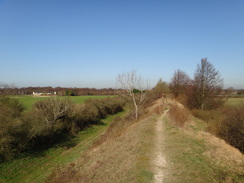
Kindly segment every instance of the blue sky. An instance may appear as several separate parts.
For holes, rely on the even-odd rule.
[[[28,86],[94,87],[98,88],[115,87],[115,81],[118,74],[135,70],[144,78],[149,79],[152,87],[161,77],[164,81],[169,82],[175,70],[180,69],[186,72],[192,78],[200,59],[206,57],[220,73],[225,82],[225,87],[244,88],[244,0],[119,0],[0,0],[0,82],[14,84],[19,87]]]

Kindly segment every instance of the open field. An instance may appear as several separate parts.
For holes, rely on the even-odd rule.
[[[244,104],[244,97],[240,98],[236,98],[232,97],[233,98],[228,98],[225,105],[227,106],[234,107],[232,106],[237,106],[241,104]]]
[[[26,110],[30,110],[33,104],[38,101],[40,100],[44,100],[50,97],[40,96],[40,97],[29,95],[20,95],[18,96],[14,96],[14,98],[17,98],[24,106]],[[69,97],[71,101],[75,103],[76,104],[82,103],[86,100],[88,99],[92,99],[97,98],[97,99],[102,98],[111,97],[113,96],[108,96],[104,95],[106,96],[71,96]],[[58,96],[61,97],[63,96]]]

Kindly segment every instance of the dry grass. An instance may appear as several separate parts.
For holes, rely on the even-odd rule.
[[[156,122],[158,118],[158,114],[162,114],[165,106],[162,100],[157,100],[148,110],[150,115],[139,121],[134,121],[129,118],[118,119],[110,126],[108,131],[102,135],[100,139],[94,143],[93,147],[89,150],[73,163],[62,169],[57,169],[49,178],[47,182],[54,183],[71,182],[108,183],[123,183],[127,182],[132,183],[147,183],[152,182],[154,177],[153,168],[151,163],[155,148]],[[202,183],[209,182],[224,182],[226,183],[243,181],[244,170],[243,169],[243,154],[216,137],[202,131],[203,127],[202,122],[187,114],[184,120],[177,125],[171,118],[166,116],[162,120],[164,127],[160,133],[163,133],[163,143],[164,147],[160,149],[165,156],[167,164],[164,171],[166,172],[164,179],[165,182],[175,183],[194,182]],[[177,114],[175,119],[182,120],[180,116],[186,113],[184,107],[172,101],[168,101],[172,107],[172,111]],[[178,128],[183,124],[185,128]]]
[[[188,122],[183,129],[171,124],[170,120],[165,124],[166,128],[165,134],[166,140],[166,144],[164,152],[166,154],[168,162],[171,162],[169,168],[168,172],[170,172],[165,178],[165,182],[176,183],[186,183],[190,182],[199,183],[213,182],[220,183],[238,183],[244,181],[244,156],[236,149],[232,147],[222,140],[214,136],[209,133],[201,131],[198,127],[202,128],[197,119],[194,119],[189,126]]]
[[[244,137],[243,139],[244,132],[244,105],[240,105],[236,106],[219,108],[215,110],[193,110],[192,113],[194,116],[202,120],[207,123],[207,125],[206,130],[214,135],[215,135],[223,139],[227,142],[233,146],[237,148],[243,153],[244,151]]]
[[[172,121],[174,125],[181,127],[182,127],[188,122],[190,115],[189,111],[181,105],[180,105],[176,103],[174,104],[172,104],[171,109],[170,107],[169,113],[171,120]]]
[[[215,163],[221,166],[225,166],[229,168],[229,170],[234,171],[232,172],[237,172],[241,175],[244,176],[244,156],[239,150],[228,144],[223,140],[214,136],[209,133],[205,132],[199,132],[197,136],[200,139],[204,139],[204,140],[208,145],[209,149],[205,153],[208,157],[212,159]]]
[[[49,177],[46,182],[58,182],[60,183],[69,181],[72,182],[106,183],[127,182],[133,183],[134,182],[144,182],[146,183],[151,181],[153,177],[150,166],[150,151],[153,145],[150,139],[154,131],[154,125],[153,121],[155,120],[153,116],[144,118],[139,121],[132,120],[132,116],[130,115],[126,117],[117,119],[114,123],[112,123],[107,132],[102,135],[99,140],[94,143],[93,147],[80,158],[77,161],[63,169],[57,168]],[[162,110],[162,105],[158,105],[155,109],[158,113],[161,108]]]

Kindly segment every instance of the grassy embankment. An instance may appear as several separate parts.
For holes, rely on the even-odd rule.
[[[168,167],[166,171],[165,182],[168,183],[185,183],[192,182],[196,183],[219,182],[244,182],[244,156],[238,150],[227,144],[222,140],[204,131],[206,130],[207,123],[191,116],[188,119],[185,123],[184,127],[179,127],[172,124],[172,119],[166,117],[164,121],[165,129],[165,149],[164,154],[165,152],[168,159]]]

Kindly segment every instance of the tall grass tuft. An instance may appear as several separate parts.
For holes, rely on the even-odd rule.
[[[173,104],[170,109],[169,112],[170,117],[174,124],[175,125],[181,127],[183,127],[188,120],[189,118],[189,111],[183,107],[176,104]]]

